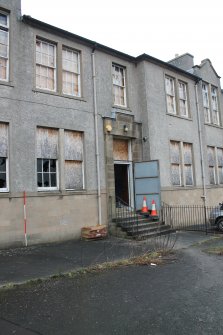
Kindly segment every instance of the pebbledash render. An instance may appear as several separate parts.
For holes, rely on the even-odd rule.
[[[118,197],[131,206],[135,205],[134,162],[158,161],[161,187],[161,201],[168,204],[215,205],[222,199],[223,189],[223,103],[219,77],[209,59],[204,59],[198,67],[193,64],[193,56],[188,53],[176,57],[168,63],[145,54],[135,57],[126,54],[21,14],[21,0],[0,0],[0,188],[0,248],[24,244],[24,222],[27,222],[27,237],[30,244],[79,238],[83,226],[108,224],[111,204],[115,205]]]

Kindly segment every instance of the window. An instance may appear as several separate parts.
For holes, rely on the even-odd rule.
[[[112,69],[113,87],[113,99],[114,105],[117,105],[126,107],[126,85],[125,72],[125,68],[121,67],[117,65],[112,65]]]
[[[205,123],[211,124],[220,125],[219,111],[218,96],[218,89],[210,84],[204,83],[202,85],[203,102],[205,121]],[[211,105],[210,103],[209,101],[211,101]]]
[[[74,96],[81,96],[80,75],[80,57],[79,53],[67,48],[63,47],[62,54],[63,77],[63,86],[62,84],[63,93],[66,94]]]
[[[188,117],[188,111],[187,94],[187,88],[186,84],[182,82],[178,82],[179,96],[179,113],[181,116]]]
[[[0,123],[0,192],[7,192],[8,190],[8,125],[4,124],[5,123]]]
[[[58,189],[57,173],[58,155],[58,130],[46,128],[37,128],[37,182],[38,190],[54,190]]]
[[[188,117],[188,99],[187,84],[181,81],[177,81],[177,80],[169,76],[166,76],[165,79],[166,98],[167,106],[167,113],[169,113],[175,115],[179,115],[184,117]],[[176,93],[175,84],[176,82],[177,84],[178,90]]]
[[[206,123],[210,123],[211,122],[210,113],[209,96],[208,89],[208,85],[204,83],[202,85],[203,104],[204,110],[204,115],[205,121]]]
[[[43,41],[37,39],[36,42],[36,87],[42,89],[50,90],[51,91],[55,91],[56,89],[56,46],[53,44]]]
[[[166,90],[167,108],[167,112],[171,114],[176,114],[176,105],[175,90],[174,79],[169,77],[167,77],[165,78]]]
[[[220,184],[222,185],[223,183],[223,148],[219,148],[208,146],[207,149],[208,164],[209,172],[209,182],[211,185]]]
[[[212,109],[212,114],[213,124],[219,125],[219,118],[218,101],[217,92],[217,88],[216,88],[212,86],[211,87],[211,93]]]
[[[193,186],[194,182],[193,175],[193,169],[192,148],[192,144],[174,141],[170,141],[170,151],[171,173],[171,182],[173,186]]]
[[[7,81],[8,81],[9,73],[9,16],[6,14],[0,12],[0,80]]]
[[[79,190],[84,188],[83,171],[83,137],[81,132],[69,131],[64,131],[64,144],[65,166],[65,188],[68,190]]]

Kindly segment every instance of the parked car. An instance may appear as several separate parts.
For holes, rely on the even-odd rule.
[[[218,206],[211,211],[209,217],[210,223],[212,226],[216,226],[219,230],[223,232],[223,202],[218,204],[220,205]]]

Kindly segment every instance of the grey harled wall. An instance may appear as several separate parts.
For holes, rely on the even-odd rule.
[[[19,20],[17,15],[19,1],[1,1],[0,6],[11,10],[10,17],[10,80],[9,84],[0,83],[0,101],[1,107],[0,122],[9,122],[9,163],[10,193],[0,193],[1,208],[0,217],[1,246],[5,246],[23,243],[23,191],[27,191],[27,221],[28,243],[34,243],[80,237],[80,228],[85,225],[94,225],[98,224],[97,199],[97,190],[94,123],[92,71],[91,60],[91,49],[72,40],[60,37],[45,31],[35,29]],[[79,192],[70,192],[63,190],[52,192],[37,192],[36,175],[36,126],[41,126],[61,129],[75,130],[84,132],[85,170],[85,176],[86,190]],[[83,99],[66,98],[58,94],[43,92],[35,88],[35,43],[36,35],[56,43],[58,48],[65,45],[81,51],[82,82]],[[102,216],[103,223],[107,223],[107,214],[105,198],[105,183],[104,148],[103,141],[100,142],[102,206],[103,211]],[[103,135],[103,119],[99,116],[99,133]]]
[[[92,50],[93,42],[87,42],[65,33],[59,34],[57,30],[41,26],[37,29],[21,21],[20,12],[20,1],[0,0],[0,7],[10,10],[10,83],[0,82],[0,122],[9,122],[9,161],[10,193],[0,193],[0,247],[23,243],[23,191],[27,192],[28,243],[35,243],[80,237],[81,226],[98,224],[94,115],[92,68]],[[202,202],[201,198],[202,192],[201,163],[195,95],[195,81],[191,76],[166,64],[153,59],[141,60],[98,46],[95,51],[99,139],[99,148],[102,200],[102,223],[107,223],[108,194],[114,194],[114,171],[111,144],[114,135],[131,140],[134,160],[151,160],[156,159],[160,160],[162,200],[168,203],[198,204]],[[68,192],[62,189],[54,192],[37,192],[36,177],[36,130],[37,126],[80,131],[84,133],[85,171],[86,190],[78,192]],[[55,43],[60,51],[63,45],[79,50],[81,54],[82,99],[78,99],[65,97],[57,93],[48,93],[35,89],[35,44],[36,36],[40,37]],[[172,188],[170,178],[170,161],[169,144],[170,140],[193,143],[195,187]],[[187,119],[167,114],[165,90],[165,73],[188,84],[190,113],[191,117]],[[204,124],[201,83],[198,86],[205,170],[208,184],[208,172],[206,152],[207,144],[223,148],[223,128]],[[127,108],[119,108],[113,105],[112,88],[112,62],[126,68]],[[220,82],[210,63],[206,62],[200,67],[193,68],[207,82],[220,88]],[[211,187],[207,184],[209,204],[216,204],[221,200],[222,186]],[[192,65],[192,56],[188,55],[184,65],[181,57],[174,65],[186,69]],[[114,125],[113,133],[106,133],[104,126],[106,119]],[[123,135],[123,122],[129,121],[129,133]],[[219,103],[223,122],[222,94]],[[142,137],[147,137],[147,141],[142,141]],[[61,75],[56,79],[61,80]]]

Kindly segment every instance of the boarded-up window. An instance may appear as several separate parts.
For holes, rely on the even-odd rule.
[[[58,130],[46,128],[37,128],[37,158],[42,158],[57,159],[58,157]]]
[[[181,163],[180,154],[180,142],[171,141],[170,144],[170,151],[171,169],[171,179],[172,185],[176,186],[180,186],[181,184],[181,168],[180,161]]]
[[[69,131],[64,131],[64,144],[65,166],[65,188],[68,189],[79,190],[84,188],[83,167],[83,136],[81,132]]]
[[[219,184],[223,184],[223,150],[222,148],[218,148],[217,151],[218,168],[218,176]]]
[[[192,150],[192,146],[191,144],[173,141],[171,141],[170,144],[170,150],[171,172],[171,179],[172,185],[176,186],[180,186],[182,185],[187,186],[191,186],[194,184],[193,175],[193,163]]]
[[[126,140],[118,139],[114,139],[113,142],[113,158],[114,160],[127,161],[129,159],[128,146],[128,141]]]
[[[1,123],[0,124],[0,192],[4,191],[8,191],[8,125]]]
[[[215,162],[215,148],[209,146],[207,149],[208,164],[209,170],[209,180],[210,184],[216,184],[215,166],[216,163]]]
[[[184,173],[184,177],[185,185],[188,186],[192,186],[193,184],[193,175],[192,158],[192,145],[187,143],[183,143],[183,155]]]
[[[0,123],[0,157],[7,157],[8,155],[8,125],[3,123]]]
[[[57,176],[57,170],[58,148],[58,130],[47,128],[37,128],[37,185],[40,190],[49,189],[58,189]]]

